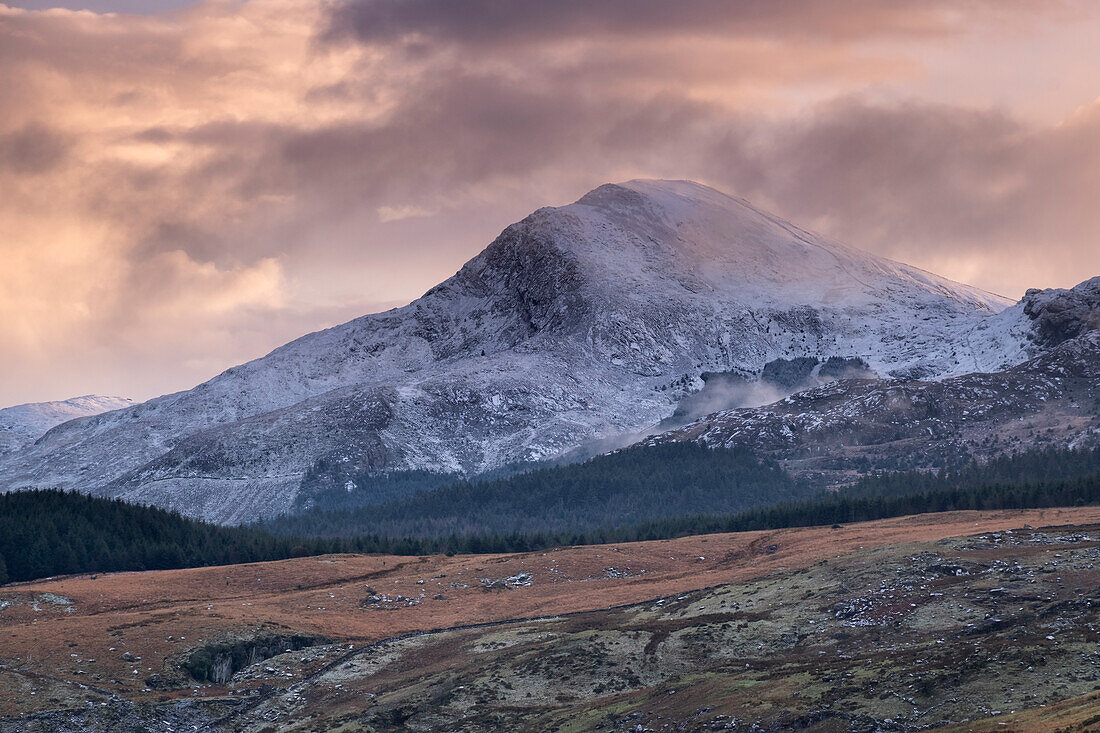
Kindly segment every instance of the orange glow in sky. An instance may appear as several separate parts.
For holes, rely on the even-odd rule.
[[[0,8],[0,405],[94,393],[144,398],[188,387],[308,331],[409,301],[454,272],[507,225],[542,205],[568,203],[600,183],[638,177],[691,178],[716,186],[836,239],[1016,298],[1028,287],[1067,287],[1100,272],[1100,4],[1083,0],[744,0],[493,2],[486,0],[217,0],[142,14]],[[94,10],[133,8],[101,0]]]

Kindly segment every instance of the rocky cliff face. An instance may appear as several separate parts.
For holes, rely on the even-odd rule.
[[[1022,305],[905,265],[827,241],[710,188],[684,181],[636,181],[599,187],[570,206],[541,209],[509,228],[454,276],[409,305],[310,334],[194,388],[116,412],[66,423],[0,463],[0,488],[60,487],[154,503],[215,521],[240,522],[288,510],[301,498],[303,476],[321,463],[359,473],[418,469],[471,475],[511,464],[548,459],[588,443],[636,434],[670,416],[683,395],[701,388],[703,372],[733,372],[752,377],[775,358],[860,359],[876,374],[928,379],[1016,365],[1047,343]]]
[[[1032,330],[1034,341],[1040,347],[1052,347],[1091,330],[1100,329],[1100,277],[1094,277],[1071,289],[1028,290],[1021,302],[1022,310],[1033,323]]]

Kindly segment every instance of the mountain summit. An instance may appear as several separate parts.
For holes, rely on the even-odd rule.
[[[693,182],[638,180],[598,187],[570,206],[540,209],[508,229],[452,277],[406,307],[368,316],[299,339],[194,388],[111,413],[67,422],[0,463],[0,488],[59,487],[153,503],[224,523],[247,521],[300,507],[317,480],[343,486],[344,477],[414,469],[468,475],[560,455],[587,443],[647,429],[672,413],[680,397],[701,387],[703,373],[719,371],[752,376],[775,358],[859,358],[882,376],[933,378],[1013,365],[1026,359],[1031,344],[1029,316],[1004,298],[821,238],[714,189]]]

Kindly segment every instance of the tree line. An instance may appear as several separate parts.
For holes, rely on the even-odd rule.
[[[17,492],[0,495],[0,583],[73,573],[179,568],[261,561],[339,552],[400,554],[528,552],[558,546],[663,539],[695,534],[838,524],[930,512],[1035,508],[1100,504],[1100,450],[1035,450],[938,473],[912,471],[868,476],[839,491],[821,492],[798,485],[773,462],[759,461],[746,452],[709,451],[704,448],[670,449],[658,446],[653,449],[634,449],[569,468],[558,482],[556,468],[483,484],[423,492],[414,503],[391,508],[376,527],[391,519],[403,520],[398,527],[419,529],[422,534],[364,531],[346,537],[320,536],[318,531],[276,535],[271,529],[287,530],[294,517],[249,527],[222,527],[190,519],[162,509],[55,490]],[[302,528],[323,527],[325,519],[341,532],[365,525],[352,512],[319,512],[305,519]],[[501,527],[491,523],[514,512],[531,512],[533,529],[522,529],[523,521]],[[736,501],[759,502],[748,508],[726,511]],[[480,504],[488,507],[486,519],[474,521]],[[401,514],[414,508],[426,514],[421,519]],[[740,500],[720,495],[745,491]],[[446,503],[429,506],[440,495]],[[673,486],[668,498],[660,492]],[[720,507],[693,511],[691,507]]]
[[[816,489],[793,480],[774,460],[762,460],[745,448],[713,450],[694,443],[672,443],[626,449],[578,463],[548,467],[490,480],[458,481],[378,504],[334,510],[321,509],[283,517],[257,525],[276,534],[346,537],[374,534],[396,538],[459,535],[594,531],[606,527],[617,527],[670,517],[704,513],[724,514],[806,497]]]
[[[56,490],[34,490],[0,495],[0,582],[25,580],[68,573],[161,569],[250,562],[337,551],[340,544],[317,538],[304,540],[277,536],[251,528],[218,526],[190,519],[162,509]]]
[[[696,516],[725,516],[750,513],[755,509],[806,501],[828,507],[836,496],[848,498],[935,494],[966,487],[1037,482],[1047,486],[1051,481],[1100,471],[1100,450],[1038,449],[931,471],[873,472],[840,491],[825,491],[809,481],[796,481],[774,461],[759,458],[747,449],[710,449],[691,442],[629,448],[582,463],[551,467],[488,481],[458,482],[374,505],[335,510],[318,510],[278,518],[256,525],[275,534],[350,538],[364,535],[428,539],[448,536],[577,533],[598,532]]]

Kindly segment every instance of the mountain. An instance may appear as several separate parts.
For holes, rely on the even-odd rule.
[[[977,372],[935,380],[880,379],[868,374],[801,385],[806,388],[768,405],[715,411],[684,425],[646,438],[643,443],[653,445],[689,441],[710,447],[748,448],[758,454],[780,459],[795,473],[821,476],[828,484],[850,481],[853,473],[874,470],[928,469],[975,459],[983,460],[1022,450],[1046,447],[1082,448],[1100,446],[1100,276],[1068,289],[1030,290],[1013,310],[1024,313],[1031,321],[1033,358],[999,372]],[[708,392],[706,386],[694,399]]]
[[[632,181],[598,187],[571,205],[541,209],[510,227],[452,277],[406,307],[368,316],[301,338],[185,392],[167,395],[130,408],[62,424],[22,451],[0,460],[0,488],[57,487],[157,504],[209,520],[235,524],[309,505],[311,493],[335,486],[360,491],[352,476],[414,470],[469,476],[553,457],[601,440],[621,445],[672,414],[681,398],[698,390],[707,371],[753,377],[774,359],[800,357],[858,359],[879,376],[927,379],[1011,367],[1044,349],[1028,306],[824,239],[713,189],[687,181]]]
[[[126,398],[94,395],[86,395],[61,401],[55,401],[23,404],[0,409],[0,454],[22,448],[40,437],[51,428],[69,420],[133,406],[133,401]]]
[[[799,392],[767,406],[721,411],[643,441],[647,446],[688,441],[711,447],[747,448],[760,455],[783,460],[786,468],[797,475],[817,477],[827,484],[845,483],[870,470],[932,469],[1043,447],[1076,448],[1100,446],[1100,333],[1094,330],[1060,344],[1030,360],[1001,372],[968,374],[935,381],[905,380],[841,380]]]

